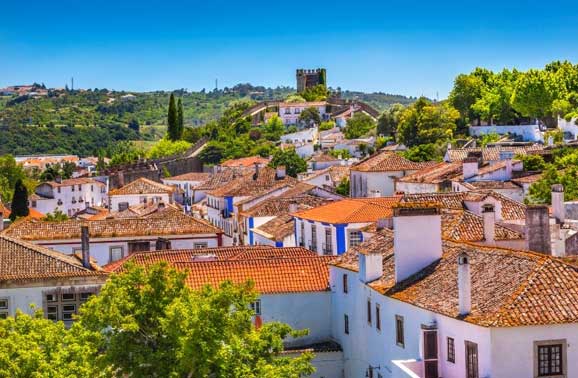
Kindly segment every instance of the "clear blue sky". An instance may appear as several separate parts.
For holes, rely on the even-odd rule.
[[[469,71],[477,65],[497,70],[507,66],[523,69],[541,66],[554,59],[578,61],[578,5],[575,1],[513,1],[501,0],[469,1],[309,1],[185,1],[32,0],[28,1],[5,1],[0,8],[0,86],[43,81],[47,86],[62,87],[74,75],[76,87],[122,89],[137,91],[183,88],[194,90],[211,89],[217,77],[220,87],[246,82],[269,86],[294,85],[294,68],[327,67],[329,85],[346,89],[420,95],[446,97],[456,74]]]

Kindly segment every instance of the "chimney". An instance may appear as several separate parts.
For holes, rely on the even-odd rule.
[[[89,230],[87,225],[82,225],[81,228],[81,238],[82,264],[85,268],[90,269],[91,269],[90,258],[90,251],[89,234]]]
[[[278,165],[276,169],[276,178],[279,179],[284,179],[286,175],[286,167],[283,165]]]
[[[259,163],[255,162],[254,164],[255,170],[255,178],[258,178],[259,177],[259,173],[260,167]]]
[[[439,207],[423,206],[418,208],[415,203],[411,207],[405,207],[401,206],[394,208],[393,228],[394,230],[394,253],[395,275],[396,282],[399,282],[418,272],[442,257],[441,219],[441,215]]]
[[[359,258],[359,280],[365,283],[373,281],[380,278],[383,273],[383,258],[381,253],[365,253],[359,252],[358,256]]]
[[[380,218],[382,219],[378,219],[376,223],[376,229],[379,231],[387,228],[388,229],[392,229],[393,227],[393,222],[392,224],[393,219],[391,218]]]
[[[298,210],[298,204],[295,202],[291,202],[289,205],[289,214],[292,214],[297,212]]]
[[[512,170],[513,170],[512,166],[513,164],[512,159],[507,159],[506,161],[505,159],[506,171],[506,181],[508,181],[512,179]]]
[[[479,162],[478,158],[474,157],[469,157],[463,160],[463,176],[464,180],[467,180],[473,177],[478,175],[479,163]]]
[[[59,184],[62,183],[62,177],[60,176],[56,176],[54,180],[55,182]]]
[[[468,315],[471,311],[471,285],[470,260],[468,255],[464,252],[458,256],[458,292],[459,314],[463,316]]]
[[[551,253],[551,244],[549,220],[548,207],[544,205],[527,205],[525,214],[526,228],[526,241],[528,250],[550,255]]]
[[[495,241],[495,214],[494,205],[490,204],[484,204],[482,207],[483,226],[484,236],[485,242],[489,245],[494,245]]]
[[[557,223],[562,224],[565,222],[565,215],[564,192],[564,186],[561,184],[554,184],[551,188],[551,203],[552,207],[553,215]]]

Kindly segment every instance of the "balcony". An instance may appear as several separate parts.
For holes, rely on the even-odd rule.
[[[322,246],[322,250],[324,255],[333,255],[332,243],[323,243]]]

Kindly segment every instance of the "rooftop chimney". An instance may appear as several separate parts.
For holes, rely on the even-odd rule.
[[[292,214],[298,211],[298,204],[295,202],[291,202],[289,205],[289,213]]]
[[[255,179],[259,177],[260,164],[256,162],[254,163],[255,171]]]
[[[380,218],[382,219],[378,219],[376,223],[376,228],[378,231],[382,230],[386,228],[391,229],[393,228],[393,219],[391,218]]]
[[[471,285],[470,260],[468,255],[464,252],[458,256],[458,292],[459,314],[463,316],[468,315],[471,311]]]
[[[493,245],[495,242],[495,214],[494,205],[490,204],[484,204],[482,207],[483,226],[484,236],[485,242],[490,245]]]
[[[56,176],[54,180],[55,182],[60,184],[61,182],[62,184],[62,177],[60,176]]]
[[[381,253],[360,253],[358,254],[359,258],[359,280],[365,283],[373,281],[381,277],[383,273],[383,258]]]
[[[526,225],[526,235],[527,249],[533,251],[545,254],[551,254],[551,243],[549,221],[548,207],[543,205],[530,205],[526,207],[525,217]]]
[[[279,179],[284,179],[286,176],[286,167],[283,165],[278,165],[276,169],[276,178]]]
[[[561,184],[554,184],[551,188],[551,200],[553,215],[557,223],[561,224],[565,222],[565,215],[564,192],[564,186]]]
[[[82,225],[81,228],[81,238],[82,264],[85,268],[90,269],[91,269],[90,258],[90,252],[89,233],[89,229],[87,225]]]
[[[400,207],[394,208],[393,229],[394,227],[394,252],[395,274],[396,282],[399,282],[414,274],[441,258],[442,254],[441,223],[440,209],[436,207],[417,207],[413,204],[414,207]]]
[[[464,180],[466,180],[478,175],[479,163],[479,159],[475,157],[469,157],[463,160],[463,174]]]

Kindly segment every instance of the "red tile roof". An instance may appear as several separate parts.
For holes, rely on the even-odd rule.
[[[120,188],[114,189],[109,192],[110,196],[132,195],[145,194],[163,194],[167,193],[170,194],[174,192],[174,187],[167,185],[162,184],[145,178],[140,178]]]
[[[248,157],[228,160],[220,164],[223,167],[253,167],[255,164],[266,165],[269,163],[269,159],[257,156]]]
[[[437,162],[426,162],[420,163],[411,161],[406,159],[397,153],[389,151],[381,151],[375,154],[352,166],[350,170],[361,172],[380,172],[403,171],[414,171],[435,165]]]
[[[277,177],[275,169],[268,167],[260,167],[258,175],[254,172],[251,174],[246,174],[228,183],[228,185],[222,186],[211,191],[208,193],[216,197],[233,196],[237,197],[250,196],[255,196],[270,190],[276,188],[286,185],[293,185],[297,184],[297,180],[295,178],[288,176],[281,178]]]
[[[393,216],[393,206],[401,201],[402,196],[395,196],[393,197],[365,198],[348,198],[341,200],[332,202],[312,209],[299,211],[293,214],[296,217],[309,220],[334,224],[347,223],[356,223],[375,222],[380,219],[385,218],[389,218]]]
[[[174,181],[185,181],[204,182],[210,179],[211,175],[210,173],[202,172],[190,172],[184,174],[165,178],[165,180]]]
[[[167,261],[177,269],[188,272],[186,282],[192,289],[199,289],[206,285],[217,285],[226,280],[230,280],[236,283],[241,283],[251,280],[255,282],[255,287],[258,292],[265,294],[329,291],[329,280],[328,263],[333,258],[317,256],[310,251],[303,248],[277,248],[262,246],[256,247],[229,247],[197,250],[144,252],[136,253],[120,261],[108,265],[104,268],[112,273],[122,271],[125,263],[131,261],[144,266],[161,261]]]
[[[441,183],[447,180],[453,180],[451,179],[461,178],[462,174],[463,165],[460,161],[456,163],[441,163],[421,169],[418,171],[404,177],[398,179],[399,182],[414,183],[429,183],[434,184]]]

